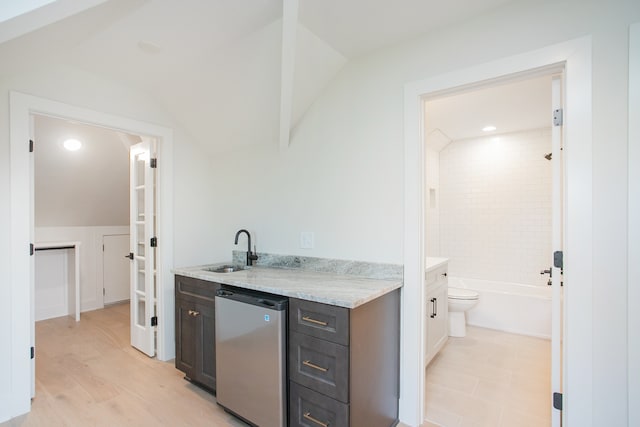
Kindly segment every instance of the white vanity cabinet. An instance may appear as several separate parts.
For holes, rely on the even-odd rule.
[[[425,336],[424,343],[425,347],[424,351],[425,357],[424,364],[425,368],[433,358],[444,346],[448,338],[448,282],[447,278],[448,266],[448,260],[444,258],[427,258],[425,274],[424,325]]]

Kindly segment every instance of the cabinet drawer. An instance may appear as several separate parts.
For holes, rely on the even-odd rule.
[[[319,303],[296,299],[290,299],[289,322],[289,329],[340,344],[345,345],[349,345],[349,310],[345,308]]]
[[[213,282],[182,276],[175,276],[176,293],[188,296],[194,296],[200,298],[209,299],[213,301],[215,297],[215,293],[218,288],[220,288],[220,284]]]
[[[290,382],[290,427],[349,427],[349,406],[307,388],[299,385],[294,382]]]
[[[348,347],[291,331],[289,338],[289,371],[290,379],[313,390],[346,403],[349,396],[349,352]]]

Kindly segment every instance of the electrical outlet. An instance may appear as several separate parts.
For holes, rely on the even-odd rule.
[[[314,233],[312,232],[301,232],[300,235],[300,248],[306,249],[310,249],[314,248]]]

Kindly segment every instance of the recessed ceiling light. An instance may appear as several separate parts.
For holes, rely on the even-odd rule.
[[[482,128],[482,131],[487,132],[495,131],[497,128],[494,126],[490,125]]]
[[[76,139],[66,139],[63,144],[65,149],[69,150],[70,151],[76,151],[80,149],[82,145],[81,141],[80,141]]]

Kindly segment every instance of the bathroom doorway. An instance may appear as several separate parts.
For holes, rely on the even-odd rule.
[[[424,236],[424,181],[425,175],[423,111],[424,99],[457,91],[476,88],[491,82],[504,81],[505,77],[524,76],[529,77],[564,70],[565,84],[563,93],[566,104],[564,131],[564,172],[566,177],[563,196],[565,207],[563,225],[565,248],[571,248],[564,253],[564,287],[570,294],[571,304],[563,303],[562,379],[568,392],[559,397],[564,410],[556,410],[563,423],[584,424],[589,422],[588,414],[592,397],[593,361],[589,356],[593,347],[593,335],[584,333],[583,319],[591,319],[593,315],[593,287],[594,281],[590,267],[593,251],[593,198],[588,189],[593,181],[592,160],[593,139],[592,126],[592,89],[591,42],[588,36],[533,51],[507,57],[407,83],[404,94],[404,216],[403,253],[404,273],[401,354],[404,364],[401,373],[401,420],[412,425],[421,425],[424,419],[424,369],[422,344],[425,339],[422,328],[426,258]]]
[[[454,425],[472,421],[481,425],[518,425],[518,419],[536,420],[536,425],[552,425],[551,390],[561,391],[560,344],[561,319],[552,323],[554,303],[558,312],[562,299],[559,280],[552,288],[550,276],[541,274],[541,270],[551,270],[551,253],[562,248],[562,194],[561,123],[553,124],[553,111],[560,109],[561,70],[556,69],[431,98],[424,100],[425,186],[425,252],[427,257],[443,257],[449,260],[448,279],[450,288],[463,288],[479,294],[479,302],[466,313],[469,332],[465,338],[452,338],[426,369],[425,388],[425,421],[439,425]],[[555,362],[552,369],[552,337],[555,333]],[[560,413],[555,411],[553,421],[559,423]],[[559,267],[555,272],[558,280],[561,276]]]

